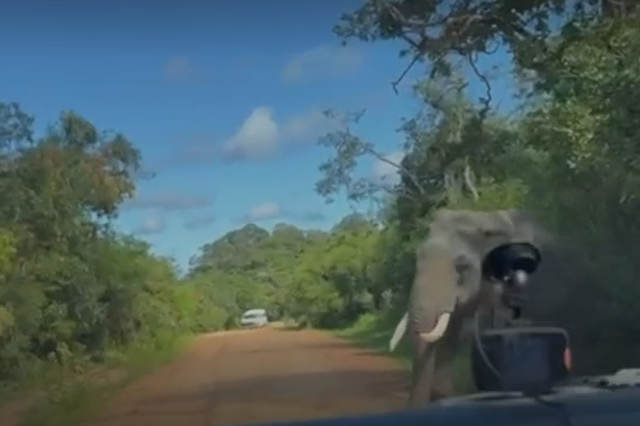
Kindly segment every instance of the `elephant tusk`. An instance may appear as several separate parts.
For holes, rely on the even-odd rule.
[[[443,313],[439,318],[434,328],[430,332],[426,333],[420,333],[420,337],[427,342],[432,343],[437,341],[442,338],[447,329],[450,319],[452,313]]]
[[[405,313],[400,321],[397,326],[391,339],[389,343],[389,352],[393,352],[406,332],[408,321],[408,313]]]

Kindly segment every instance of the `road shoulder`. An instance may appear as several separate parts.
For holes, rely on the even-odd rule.
[[[4,402],[0,407],[0,425],[5,426],[68,426],[78,424],[98,411],[116,394],[133,382],[152,372],[157,368],[169,362],[182,352],[192,341],[191,335],[169,341],[162,346],[129,348],[126,352],[114,353],[105,364],[89,364],[72,368],[62,368],[58,366],[49,366],[47,374],[25,385],[18,391],[8,394]]]
[[[333,332],[336,336],[344,339],[358,346],[369,349],[379,354],[384,355],[397,362],[400,367],[407,372],[407,383],[409,383],[408,375],[410,372],[411,364],[410,341],[404,337],[394,352],[388,352],[389,341],[400,318],[399,316],[396,321],[388,316],[383,316],[371,314],[365,314],[350,326]],[[460,355],[455,362],[456,364],[454,381],[460,394],[466,394],[473,391],[471,380],[471,373],[469,357],[466,352]]]

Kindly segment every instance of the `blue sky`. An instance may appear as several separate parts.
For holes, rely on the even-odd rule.
[[[397,76],[406,62],[397,58],[397,44],[340,46],[330,29],[340,15],[360,3],[352,0],[319,2],[286,0],[216,1],[113,1],[107,2],[26,0],[3,5],[0,17],[0,39],[5,42],[0,76],[2,101],[16,101],[36,117],[39,130],[54,122],[61,111],[70,108],[92,121],[98,128],[122,131],[141,149],[146,169],[156,173],[155,179],[139,182],[138,195],[117,221],[118,229],[147,239],[158,253],[170,254],[184,266],[197,248],[249,220],[268,228],[283,220],[307,228],[327,228],[350,211],[344,200],[328,205],[314,193],[313,186],[319,176],[318,165],[329,153],[314,144],[328,126],[320,113],[324,108],[368,109],[359,132],[376,144],[382,153],[396,153],[402,140],[395,131],[402,117],[414,114],[416,106],[411,97],[394,95],[389,83]],[[380,171],[373,162],[363,165],[364,174]]]

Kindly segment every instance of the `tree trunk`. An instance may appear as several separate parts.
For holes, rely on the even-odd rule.
[[[602,0],[601,5],[601,10],[603,17],[608,18],[624,18],[636,12],[640,3],[640,1],[636,0]]]

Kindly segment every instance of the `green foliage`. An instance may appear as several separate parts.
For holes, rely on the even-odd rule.
[[[216,303],[208,283],[184,280],[178,277],[173,260],[152,254],[149,245],[132,237],[117,234],[111,227],[120,205],[135,194],[135,185],[141,159],[138,151],[124,135],[101,132],[88,120],[72,112],[63,112],[56,124],[40,137],[35,136],[32,128],[34,120],[16,104],[0,103],[0,185],[5,201],[0,207],[0,386],[7,387],[36,375],[50,367],[77,372],[108,359],[112,354],[129,351],[137,347],[166,346],[166,342],[190,332],[223,328],[226,317],[224,307]]]
[[[415,55],[430,71],[413,88],[422,106],[414,116],[402,122],[404,158],[396,164],[400,178],[391,184],[358,174],[360,160],[368,156],[377,161],[384,155],[353,132],[354,124],[367,118],[362,114],[328,113],[343,126],[318,141],[333,154],[319,169],[321,174],[316,191],[329,201],[344,193],[353,203],[374,198],[385,202],[370,236],[358,235],[359,245],[344,237],[334,258],[330,249],[315,251],[316,267],[330,283],[317,281],[315,291],[326,295],[331,312],[341,306],[335,295],[345,296],[342,272],[351,274],[350,288],[379,301],[358,307],[374,314],[383,321],[400,319],[413,272],[414,252],[417,242],[425,237],[432,212],[439,207],[482,209],[520,207],[533,211],[556,236],[557,243],[548,250],[527,314],[542,323],[553,323],[567,328],[571,333],[579,372],[604,371],[636,364],[640,349],[636,342],[640,317],[638,277],[640,193],[640,111],[636,105],[640,90],[640,23],[635,2],[576,2],[552,1],[514,2],[493,0],[452,3],[402,0],[367,0],[355,11],[345,14],[335,30],[344,41],[356,39],[366,42],[393,40],[403,43],[401,54]],[[510,114],[491,108],[491,83],[476,61],[493,44],[509,49],[519,85],[520,103]],[[476,104],[468,88],[472,79],[489,89]],[[309,305],[320,298],[311,292],[305,302]],[[337,239],[336,229],[324,239],[328,242]]]
[[[346,339],[358,345],[374,351],[384,353],[388,351],[389,337],[395,328],[397,322],[395,318],[368,313],[363,315],[356,321],[348,327],[336,331],[335,334],[339,337]],[[471,365],[468,353],[461,353],[454,362],[454,381],[458,390],[463,393],[473,392],[473,384],[471,378]],[[399,365],[407,371],[407,382],[410,382],[411,354],[410,340],[404,338],[394,352],[389,355],[398,361]]]
[[[277,224],[271,233],[253,224],[230,232],[214,242],[203,246],[199,255],[193,259],[190,274],[192,281],[209,281],[219,303],[226,308],[226,324],[231,327],[244,310],[259,307],[266,307],[272,319],[293,318],[307,325],[326,327],[341,325],[356,318],[360,313],[365,312],[368,303],[367,280],[369,265],[362,257],[362,240],[373,245],[376,234],[374,225],[361,216],[346,218],[332,233],[317,231],[303,231],[291,225]]]

